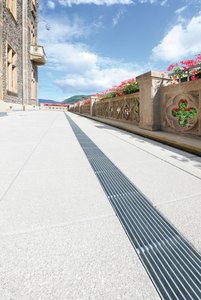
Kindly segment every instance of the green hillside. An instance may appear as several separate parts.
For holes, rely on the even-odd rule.
[[[86,99],[92,95],[76,95],[71,97],[70,97],[64,100],[62,103],[67,103],[72,104],[78,101]]]

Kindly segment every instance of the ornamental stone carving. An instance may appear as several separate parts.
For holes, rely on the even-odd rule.
[[[121,97],[117,97],[110,99],[104,99],[97,102],[96,103],[96,116],[99,117],[107,118],[117,120],[124,122],[128,122],[134,124],[138,124],[139,122],[139,96],[136,92],[136,94],[129,95]]]
[[[167,126],[178,132],[189,132],[193,130],[196,130],[197,122],[198,124],[199,106],[199,101],[198,96],[196,97],[195,95],[189,94],[178,94],[180,95],[172,96],[167,96],[166,99],[166,103],[164,120],[163,125]]]

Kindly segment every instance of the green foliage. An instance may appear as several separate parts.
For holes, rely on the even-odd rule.
[[[172,113],[173,117],[178,118],[179,125],[182,127],[184,127],[188,125],[188,119],[194,119],[196,117],[197,113],[197,112],[196,108],[192,107],[187,108],[188,104],[187,100],[181,99],[179,102],[179,107],[176,107],[172,109]]]
[[[121,82],[122,83],[117,86],[114,86],[111,88],[101,93],[95,94],[101,99],[110,98],[122,96],[128,95],[139,91],[139,87],[137,82],[136,82],[135,78],[130,78],[132,79],[125,80]]]
[[[139,91],[139,86],[137,82],[136,81],[125,85],[122,89],[122,92],[126,95],[134,93]]]
[[[76,95],[71,97],[70,97],[64,100],[62,103],[67,103],[72,104],[79,101],[89,98],[91,95]]]

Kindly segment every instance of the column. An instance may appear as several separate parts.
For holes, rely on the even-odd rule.
[[[95,96],[91,96],[90,109],[90,116],[95,116],[96,115],[95,110],[95,105],[96,99],[99,97]]]
[[[140,120],[139,127],[145,129],[153,131],[154,130],[160,130],[161,127],[160,106],[161,101],[160,96],[160,88],[162,85],[166,85],[169,80],[170,80],[167,74],[162,72],[150,71],[137,77],[136,79],[139,84],[140,92]]]

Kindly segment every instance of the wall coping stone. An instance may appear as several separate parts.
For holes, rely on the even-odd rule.
[[[137,82],[143,80],[150,78],[158,78],[167,80],[171,80],[170,79],[167,73],[165,72],[154,71],[151,71],[147,72],[136,77],[136,80]]]

